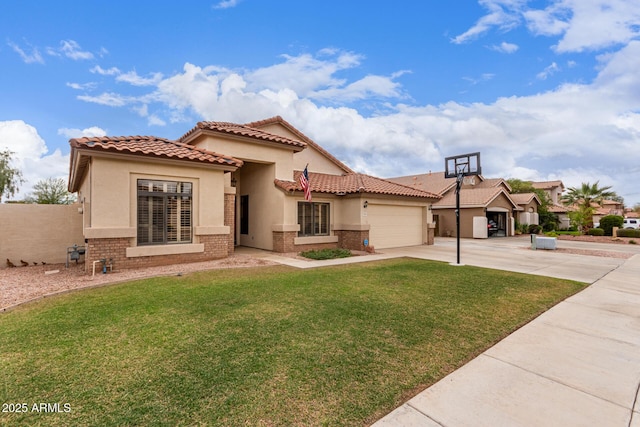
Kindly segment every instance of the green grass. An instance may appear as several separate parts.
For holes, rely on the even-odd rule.
[[[331,249],[311,250],[299,253],[301,256],[312,259],[317,260],[323,260],[341,258],[351,257],[352,255],[351,251],[347,249],[335,248],[336,249]]]
[[[82,291],[42,300],[0,316],[0,403],[57,403],[70,405],[70,413],[0,414],[0,424],[33,426],[103,425],[274,425],[291,426],[330,425],[366,425],[388,412],[410,396],[451,372],[532,318],[585,286],[581,283],[428,261],[401,259],[299,271],[284,267],[211,271],[177,277],[156,278]]]

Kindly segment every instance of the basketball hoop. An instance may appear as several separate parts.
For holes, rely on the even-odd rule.
[[[481,175],[480,155],[479,151],[474,153],[464,154],[445,158],[445,178],[458,178],[458,177]]]
[[[470,176],[481,175],[480,152],[474,152],[445,158],[445,178],[456,178],[456,212],[456,223],[457,255],[457,265],[461,265],[460,262],[460,192],[464,177]]]

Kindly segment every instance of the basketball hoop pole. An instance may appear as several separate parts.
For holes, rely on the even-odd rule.
[[[457,251],[457,264],[460,265],[460,192],[464,177],[463,173],[459,173],[457,177],[456,186],[456,229]]]
[[[480,152],[465,154],[445,158],[445,178],[456,178],[456,210],[455,208],[456,222],[457,260],[456,265],[460,265],[460,209],[460,193],[465,176],[477,175],[481,175],[480,156]]]

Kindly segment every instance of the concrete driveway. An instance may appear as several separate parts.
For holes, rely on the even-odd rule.
[[[554,277],[592,283],[623,264],[626,259],[600,256],[589,256],[559,251],[562,250],[574,250],[606,252],[616,257],[622,254],[640,254],[640,245],[627,245],[577,242],[557,240],[558,251],[544,250],[531,250],[530,236],[484,239],[461,239],[461,263],[464,264],[510,271]],[[434,245],[387,249],[382,250],[386,255],[407,256],[456,263],[456,238],[437,238]]]
[[[629,245],[608,245],[558,241],[559,247],[570,247],[586,250],[636,253],[630,259],[624,259],[541,251],[525,251],[522,247],[523,239],[507,239],[476,241],[462,240],[461,262],[472,265],[564,278],[593,283],[590,287],[559,304],[509,336],[467,364],[416,396],[376,423],[376,427],[399,426],[453,427],[458,426],[545,426],[572,427],[591,426],[640,427],[640,403],[638,397],[640,386],[640,248]],[[455,239],[440,239],[435,246],[410,249],[395,249],[390,252],[445,261],[455,261]]]

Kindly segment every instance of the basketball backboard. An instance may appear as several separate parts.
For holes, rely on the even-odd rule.
[[[460,175],[463,176],[481,175],[480,152],[478,152],[459,155],[445,158],[445,178],[458,178]]]

